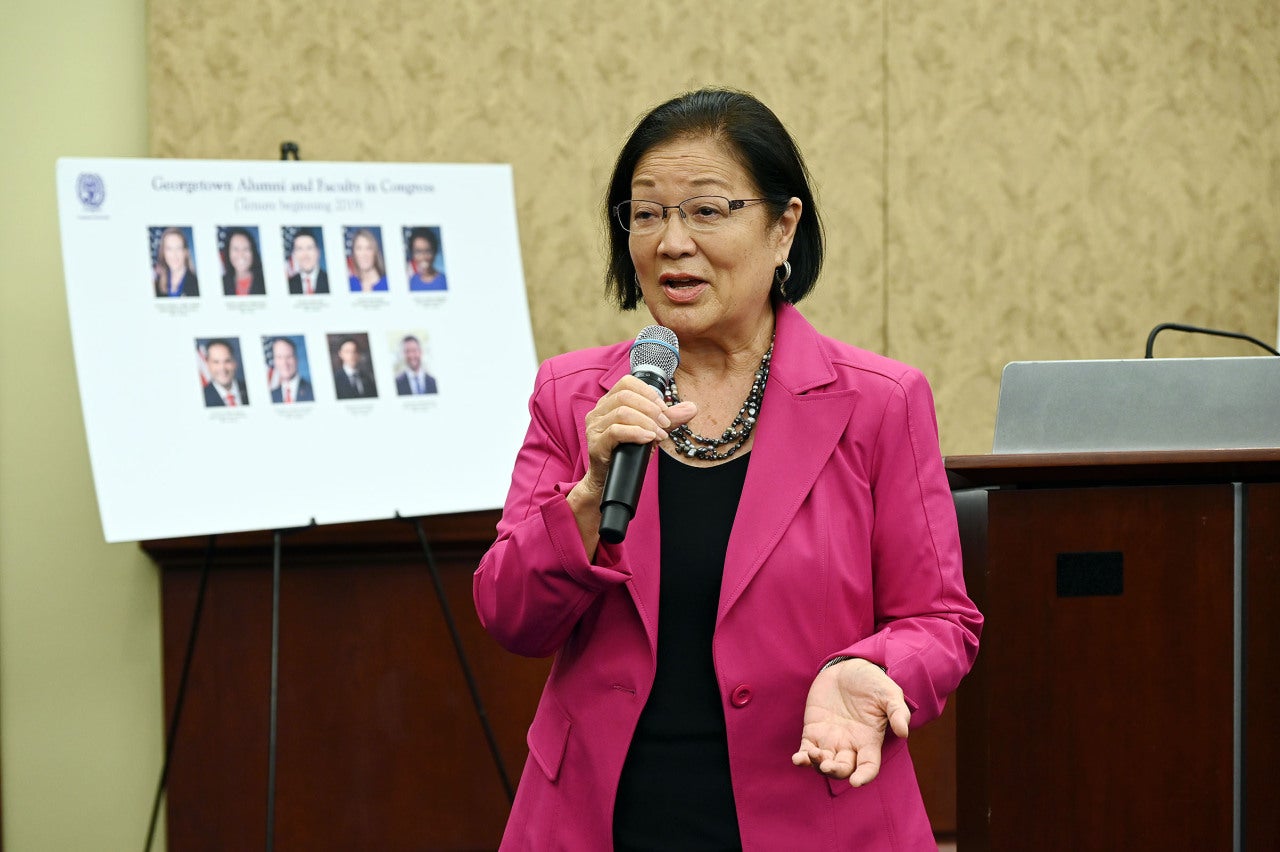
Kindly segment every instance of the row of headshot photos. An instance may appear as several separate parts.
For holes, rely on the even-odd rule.
[[[260,357],[271,403],[284,405],[315,402],[317,397],[312,364],[304,335],[270,335],[260,337],[260,352],[251,356],[255,361]],[[246,359],[239,337],[196,338],[195,344],[200,385],[206,407],[239,407],[251,404]],[[368,399],[379,397],[368,332],[325,334],[325,342],[336,399]],[[402,396],[437,394],[437,380],[426,368],[423,357],[422,334],[398,332],[388,337],[396,394]]]
[[[149,226],[152,289],[157,298],[199,297],[200,284],[196,270],[197,246],[192,226]],[[268,282],[258,226],[217,226],[214,238],[220,264],[221,288],[225,296],[266,295]],[[328,294],[332,288],[325,250],[325,229],[321,226],[285,226],[280,229],[284,279],[291,295]],[[346,285],[351,292],[388,292],[390,287],[381,226],[342,226],[341,233],[345,263]],[[419,292],[448,290],[440,226],[405,226],[401,228],[405,264],[404,277],[410,291]]]

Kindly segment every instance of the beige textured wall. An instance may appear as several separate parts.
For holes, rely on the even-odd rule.
[[[1272,0],[1206,3],[1145,0],[1115,4],[1035,2],[921,3],[895,2],[889,24],[889,257],[888,346],[894,356],[926,366],[938,393],[944,447],[988,451],[1000,369],[1010,360],[1141,357],[1149,330],[1169,320],[1246,332],[1274,345],[1280,266],[1280,7]],[[1157,339],[1156,355],[1255,355],[1262,351],[1247,344],[1165,332]]]
[[[797,137],[815,176],[831,247],[827,274],[803,310],[823,331],[923,367],[937,392],[944,452],[988,451],[1000,368],[1011,359],[1140,356],[1147,330],[1161,320],[1187,321],[1274,338],[1280,262],[1280,24],[1274,0],[1198,3],[1140,0],[1124,4],[1015,2],[686,2],[347,0],[320,5],[292,0],[151,0],[149,27],[151,151],[156,156],[274,159],[281,140],[296,140],[305,159],[513,163],[530,307],[540,356],[629,336],[646,318],[615,314],[601,299],[603,229],[597,211],[612,158],[637,115],[676,92],[711,83],[746,88],[770,104]],[[1253,354],[1243,345],[1161,336],[1159,354]]]

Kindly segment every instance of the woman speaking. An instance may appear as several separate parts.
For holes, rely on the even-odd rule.
[[[531,420],[495,540],[474,576],[474,600],[484,628],[515,654],[556,657],[528,736],[530,751],[501,848],[592,850],[936,850],[906,745],[909,730],[935,718],[975,658],[982,619],[964,589],[955,514],[940,456],[931,391],[914,368],[819,335],[794,306],[814,288],[823,259],[823,233],[801,153],[775,115],[750,94],[704,89],[675,98],[642,117],[617,158],[606,201],[610,238],[609,292],[624,311],[640,306],[678,337],[679,363],[664,395],[629,373],[628,342],[554,357],[540,367],[530,404]],[[638,505],[623,542],[600,538],[601,498],[615,448],[626,443],[651,446]]]

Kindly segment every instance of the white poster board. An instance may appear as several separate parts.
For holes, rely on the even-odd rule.
[[[524,430],[536,363],[520,259],[511,170],[508,165],[436,165],[63,158],[56,166],[65,277],[80,394],[104,535],[112,542],[479,510],[502,506]]]

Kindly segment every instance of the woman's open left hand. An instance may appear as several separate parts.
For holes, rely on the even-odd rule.
[[[873,780],[880,770],[882,746],[887,726],[900,737],[907,738],[910,713],[900,687],[877,665],[863,659],[849,659],[828,667],[817,675],[810,688],[806,703],[800,749],[791,757],[795,766],[811,766],[828,777],[847,778],[852,786],[859,787]]]

